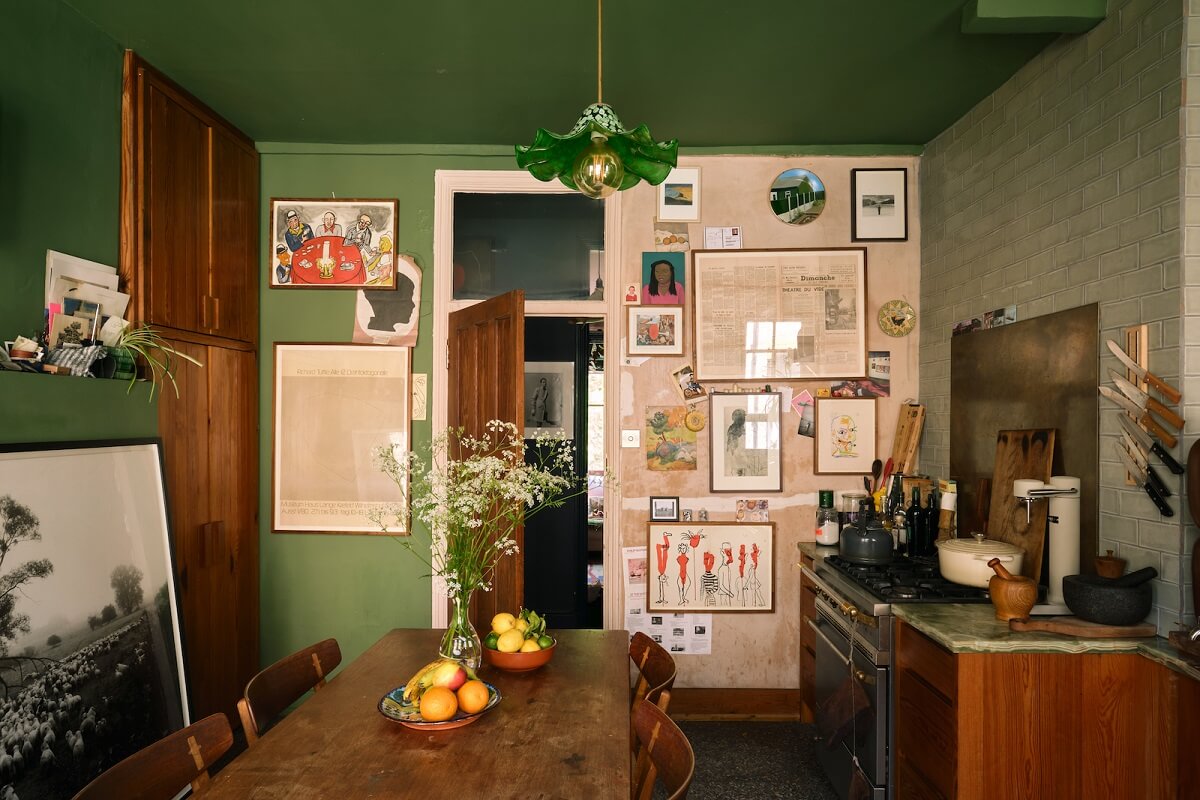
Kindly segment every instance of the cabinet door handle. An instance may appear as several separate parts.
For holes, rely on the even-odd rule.
[[[213,305],[213,315],[214,321],[212,327],[215,330],[219,330],[221,326],[220,319],[220,314],[219,297],[213,296],[211,298]]]
[[[850,660],[848,656],[843,656],[836,646],[824,633],[818,626],[813,619],[810,618],[805,621],[811,627],[815,634],[823,640],[829,648],[840,660],[844,664],[848,666],[850,664]]]
[[[203,295],[199,297],[200,307],[200,314],[201,318],[200,325],[203,328],[208,328],[208,295]]]

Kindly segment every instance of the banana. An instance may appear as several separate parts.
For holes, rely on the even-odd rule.
[[[420,696],[420,689],[428,688],[421,684],[425,676],[442,663],[443,659],[438,658],[424,666],[415,673],[406,684],[403,696],[404,700],[414,702]]]

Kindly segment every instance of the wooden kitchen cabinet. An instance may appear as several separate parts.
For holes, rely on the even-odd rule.
[[[815,702],[815,633],[807,622],[815,617],[816,590],[812,582],[802,572],[801,577],[800,608],[800,632],[799,677],[801,705],[800,710],[800,721],[806,723],[814,722]],[[814,562],[813,557],[801,553],[801,564],[811,570]]]
[[[1021,653],[952,654],[906,623],[899,622],[897,628],[894,695],[896,798],[1057,798],[1200,798],[1192,760],[1182,743],[1197,741],[1200,683],[1142,656],[1134,653],[1083,654]]]

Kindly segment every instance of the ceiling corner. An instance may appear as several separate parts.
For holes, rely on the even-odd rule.
[[[968,0],[963,8],[961,28],[963,33],[972,34],[1084,33],[1105,19],[1107,12],[1107,0]]]

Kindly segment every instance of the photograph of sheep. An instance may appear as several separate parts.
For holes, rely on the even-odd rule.
[[[69,797],[110,766],[188,722],[180,632],[169,541],[159,445],[150,439],[132,442],[0,445],[0,799],[14,796],[24,800]]]

